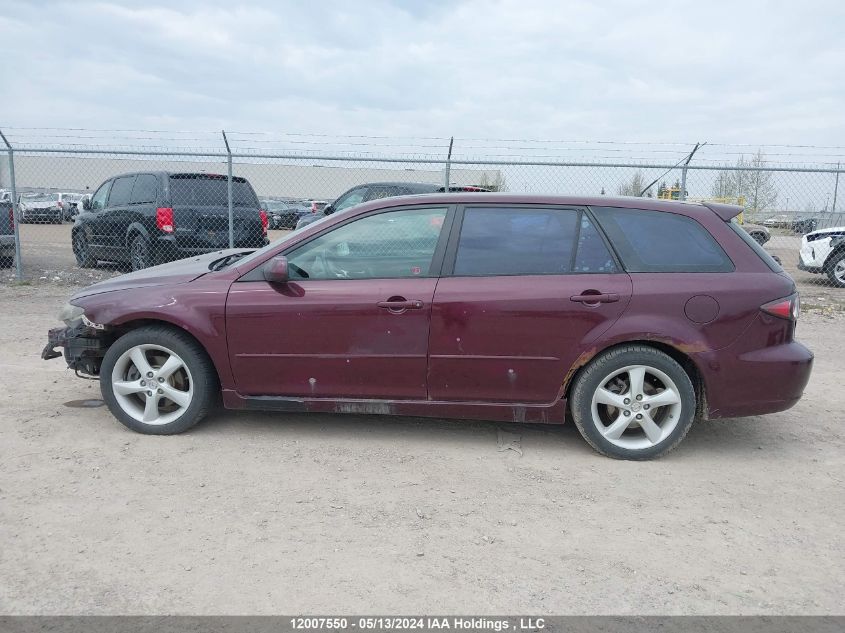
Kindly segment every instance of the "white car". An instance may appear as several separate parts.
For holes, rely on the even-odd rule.
[[[814,231],[803,236],[799,257],[798,269],[803,271],[820,274],[827,274],[832,284],[839,287],[845,287],[845,226]]]

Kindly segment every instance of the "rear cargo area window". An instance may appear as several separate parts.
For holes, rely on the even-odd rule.
[[[614,247],[628,272],[729,272],[734,270],[733,263],[719,244],[702,225],[691,218],[670,212],[609,207],[593,208],[595,215]]]
[[[175,174],[170,176],[170,193],[171,203],[175,206],[183,205],[188,206],[213,206],[228,207],[228,182],[225,176],[200,175],[188,174]],[[250,184],[244,178],[234,178],[232,183],[233,197],[233,206],[259,208],[259,202]]]

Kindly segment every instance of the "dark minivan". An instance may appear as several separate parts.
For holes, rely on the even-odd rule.
[[[120,422],[141,433],[170,434],[190,429],[221,397],[227,408],[430,416],[546,423],[573,421],[584,437],[599,452],[618,458],[643,459],[659,456],[679,444],[696,418],[737,417],[783,411],[798,402],[811,373],[813,354],[795,340],[799,301],[793,279],[733,220],[741,207],[626,198],[453,193],[384,198],[337,213],[249,254],[235,248],[101,282],[77,293],[59,316],[67,326],[50,331],[43,358],[63,356],[73,370],[99,378],[104,399]]]
[[[128,263],[134,271],[161,263],[227,248],[229,244],[228,176],[203,173],[179,173],[159,171],[123,174],[108,180],[99,187],[90,199],[83,199],[84,212],[79,214],[72,230],[72,246],[78,265],[92,268],[100,260]],[[268,220],[250,183],[242,177],[234,177],[232,182],[234,247],[255,248],[268,244],[267,233]]]

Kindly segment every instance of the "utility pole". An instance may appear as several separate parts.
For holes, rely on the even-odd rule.
[[[228,211],[229,247],[234,249],[233,211],[233,187],[232,180],[233,176],[232,155],[225,131],[226,130],[222,130],[223,139],[226,147],[227,155],[227,189]]]

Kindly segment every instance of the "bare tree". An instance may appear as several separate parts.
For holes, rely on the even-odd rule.
[[[742,193],[746,199],[746,209],[751,212],[765,211],[776,204],[778,192],[772,178],[772,172],[759,170],[767,164],[762,153],[759,149],[757,153],[747,164],[751,169],[746,175],[746,180]]]
[[[478,181],[478,186],[493,192],[503,192],[508,191],[506,179],[501,172],[497,171],[492,178],[485,172],[483,173],[479,182]]]
[[[632,177],[630,181],[619,186],[617,190],[618,194],[622,196],[628,196],[641,197],[641,195],[647,195],[647,192],[643,192],[643,188],[647,185],[647,181],[641,171],[637,170]]]
[[[766,163],[765,158],[760,150],[750,160],[741,155],[736,164],[737,170],[722,170],[718,172],[711,189],[711,196],[719,198],[730,198],[743,199],[747,211],[754,213],[764,211],[774,206],[777,200],[777,189],[772,179],[771,172],[760,170]]]

